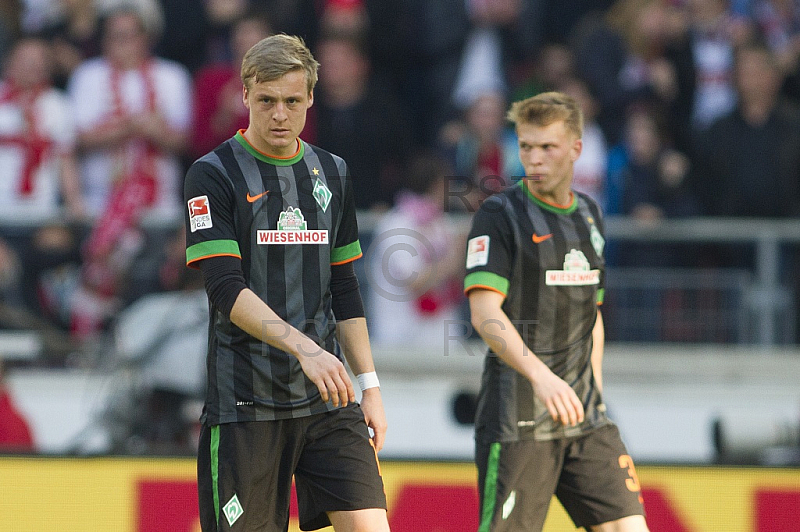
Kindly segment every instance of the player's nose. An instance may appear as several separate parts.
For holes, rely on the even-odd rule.
[[[286,105],[280,102],[275,105],[273,115],[273,119],[277,121],[283,121],[287,119],[288,115]]]

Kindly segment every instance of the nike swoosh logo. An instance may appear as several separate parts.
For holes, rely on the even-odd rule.
[[[256,201],[260,198],[264,196],[269,193],[269,190],[266,191],[261,193],[254,196],[253,196],[248,192],[246,198],[248,202],[252,203]]]
[[[532,241],[537,244],[538,244],[552,237],[554,235],[550,234],[545,235],[541,236],[538,236],[535,232],[532,236]]]

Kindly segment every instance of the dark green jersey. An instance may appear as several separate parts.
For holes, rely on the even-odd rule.
[[[187,173],[184,189],[188,210],[186,216],[187,262],[190,266],[205,258],[223,255],[240,257],[246,284],[284,320],[318,342],[321,346],[341,359],[342,354],[335,337],[335,321],[331,310],[330,265],[357,259],[361,254],[351,181],[346,164],[341,158],[302,141],[295,156],[283,159],[266,156],[251,146],[240,133],[193,163]],[[317,387],[306,377],[295,357],[262,342],[241,330],[211,305],[207,367],[208,379],[204,419],[210,425],[229,422],[296,418],[326,411],[334,407],[321,401]]]
[[[505,297],[502,308],[519,332],[527,346],[558,375],[573,387],[585,407],[585,422],[576,427],[566,427],[551,420],[545,406],[535,396],[531,383],[490,351],[486,359],[476,421],[476,435],[483,441],[512,441],[520,439],[549,439],[576,435],[607,422],[601,396],[594,380],[591,366],[592,332],[597,316],[597,305],[602,302],[604,279],[604,240],[601,214],[598,205],[586,195],[575,192],[569,206],[551,205],[533,196],[523,182],[487,199],[474,215],[468,244],[465,290],[484,288],[502,293]]]

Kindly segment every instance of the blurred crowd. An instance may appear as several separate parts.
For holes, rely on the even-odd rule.
[[[458,287],[464,228],[451,228],[442,220],[447,212],[471,213],[479,201],[522,177],[514,133],[504,117],[510,102],[548,90],[566,91],[580,102],[586,115],[583,152],[575,167],[575,188],[597,198],[607,214],[629,215],[650,224],[663,218],[692,216],[795,217],[800,210],[800,1],[789,0],[200,0],[191,9],[181,0],[1,0],[0,7],[0,320],[4,327],[34,327],[52,333],[52,350],[67,350],[106,331],[117,312],[146,294],[203,287],[196,274],[184,267],[181,186],[187,165],[247,125],[238,67],[245,51],[264,36],[280,32],[302,35],[321,64],[319,81],[303,139],[344,157],[353,175],[357,207],[378,217],[382,234],[394,228],[408,229],[398,242],[416,249],[404,263],[385,263],[366,278],[397,280],[421,270],[423,283],[378,300],[375,315],[391,320],[415,310],[420,328],[434,317],[458,319],[463,300]],[[688,254],[663,250],[616,254],[619,264],[724,265],[724,254]],[[391,341],[393,327],[382,327],[376,317],[375,335]]]

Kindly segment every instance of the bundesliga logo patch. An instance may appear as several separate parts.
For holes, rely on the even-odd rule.
[[[469,239],[466,263],[467,269],[488,264],[490,239],[489,235],[483,235]]]
[[[204,195],[193,198],[188,201],[188,208],[190,224],[190,231],[194,232],[198,230],[207,229],[213,226],[210,209],[210,205],[207,196]]]
[[[257,243],[261,245],[313,244],[322,245],[328,244],[328,230],[308,230],[306,222],[302,213],[299,208],[294,208],[290,206],[285,211],[281,212],[277,226],[277,230],[257,230]]]

